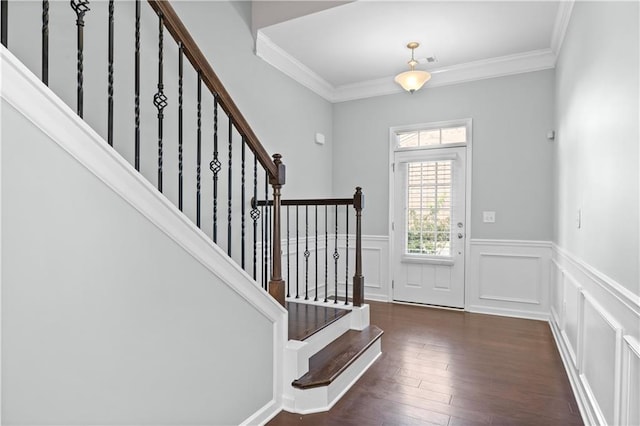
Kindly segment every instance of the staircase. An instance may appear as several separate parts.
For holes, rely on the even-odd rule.
[[[381,337],[383,333],[378,327],[369,324],[369,306],[357,307],[334,307],[323,304],[302,304],[291,300],[286,304],[289,315],[289,340],[286,347],[285,358],[285,383],[290,383],[290,387],[285,387],[284,408],[288,411],[303,414],[325,411],[331,408],[381,354]]]
[[[108,101],[105,134],[99,134],[83,120],[96,100],[84,97],[84,20],[92,5],[86,0],[72,0],[70,10],[77,29],[77,96],[73,105],[67,104],[48,89],[49,77],[49,36],[57,28],[49,26],[49,1],[42,1],[42,68],[31,71],[9,51],[9,0],[0,0],[3,81],[1,98],[38,127],[108,188],[122,197],[174,243],[211,272],[245,301],[248,311],[255,308],[265,319],[273,341],[273,393],[242,422],[247,424],[264,423],[281,409],[302,414],[329,410],[380,355],[382,330],[369,323],[369,306],[364,303],[361,245],[361,223],[364,198],[359,187],[352,198],[281,200],[281,191],[285,181],[285,168],[280,154],[268,154],[168,1],[135,1],[135,70],[135,118],[130,117],[133,154],[129,164],[119,153],[119,122],[126,107],[118,105],[119,97],[114,91],[114,27],[114,9],[118,2],[108,1]],[[158,54],[156,92],[151,105],[157,112],[152,122],[140,112],[147,79],[140,75],[140,43],[141,7],[147,2],[157,17]],[[177,97],[165,97],[167,75],[163,65],[166,30],[178,46]],[[145,158],[141,128],[157,137],[157,158]],[[169,121],[167,102],[175,102],[177,138],[167,138],[164,130]],[[190,98],[183,91],[185,72],[193,72],[198,92]],[[113,420],[82,418],[76,423],[137,423],[136,417]],[[196,103],[197,124],[183,120],[185,103]],[[182,157],[190,148],[197,157],[197,167],[189,171]],[[203,134],[213,134],[212,156],[207,159]],[[189,206],[185,182],[195,182],[193,207]],[[61,406],[58,411],[64,420],[45,419],[62,424],[75,417]],[[202,118],[207,95],[213,106],[209,121]],[[86,251],[98,253],[99,240]],[[215,421],[239,423],[233,416]],[[170,149],[178,155],[170,157],[168,143],[178,143]],[[283,320],[283,305],[288,313],[288,326]],[[203,170],[210,171],[213,179],[204,179]],[[101,410],[99,401],[94,401],[96,412]],[[61,8],[62,3],[52,3],[51,7]],[[144,284],[153,290],[154,281]],[[205,192],[205,180],[211,185]]]

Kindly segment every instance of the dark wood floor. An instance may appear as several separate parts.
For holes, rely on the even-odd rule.
[[[288,336],[290,340],[304,340],[328,325],[345,315],[350,314],[349,310],[335,308],[331,303],[324,306],[291,302],[286,302],[286,308],[289,313],[288,318]]]
[[[272,426],[300,424],[317,425],[541,425],[559,426],[583,424],[565,372],[548,324],[543,322],[404,305],[371,302],[371,322],[384,330],[383,343],[383,354],[371,368],[329,412],[303,416],[282,412],[268,424]]]

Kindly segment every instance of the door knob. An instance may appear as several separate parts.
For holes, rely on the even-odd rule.
[[[465,236],[461,233],[458,233],[458,238],[461,239]]]
[[[458,228],[462,228],[463,227],[463,223],[462,222],[458,222],[457,225]]]

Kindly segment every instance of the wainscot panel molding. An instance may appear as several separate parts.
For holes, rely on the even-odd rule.
[[[549,316],[549,277],[551,254],[551,243],[544,241],[471,239],[466,284],[466,311],[542,320],[547,320]]]
[[[570,253],[554,244],[552,248],[550,291],[550,324],[585,424],[640,425],[640,408],[637,402],[640,398],[640,347],[638,343],[640,332],[640,298],[613,280]]]
[[[316,241],[315,236],[308,236],[308,247],[303,234],[296,245],[296,237],[290,237],[287,245],[287,239],[282,239],[281,243],[283,258],[283,276],[289,287],[291,298],[296,296],[296,281],[298,285],[297,292],[303,299],[308,272],[309,278],[309,296],[312,300],[315,296],[316,268]],[[389,240],[388,236],[368,235],[362,235],[362,265],[364,280],[364,296],[366,300],[389,302],[390,287],[389,266]],[[318,237],[317,253],[318,265],[318,299],[324,299],[325,291],[325,252],[327,256],[327,276],[328,286],[327,293],[329,297],[335,295],[335,264],[332,256],[335,249],[336,234],[328,234],[328,250],[325,250],[325,235]],[[355,269],[355,234],[349,234],[348,243],[348,274],[345,274],[345,254],[347,250],[347,240],[345,234],[337,234],[338,266],[338,296],[342,298],[345,294],[345,280],[348,280],[350,298],[353,294],[352,282]],[[303,254],[305,250],[309,251],[309,265],[307,270]],[[262,278],[262,271],[258,271],[258,283]],[[262,252],[261,246],[258,242],[258,251]],[[298,251],[301,255],[296,259]]]

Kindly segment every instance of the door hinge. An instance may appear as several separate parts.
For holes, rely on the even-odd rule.
[[[396,223],[392,222],[392,226],[390,227],[392,227],[392,231],[395,231],[395,224]]]
[[[392,289],[395,288],[395,282],[396,281],[392,280]]]
[[[395,163],[392,163],[392,172],[395,172]]]

